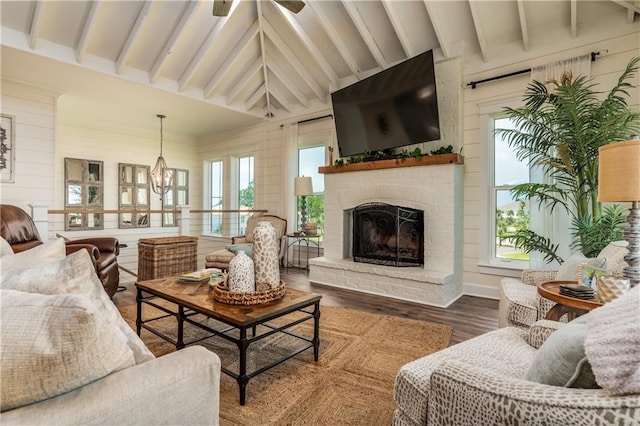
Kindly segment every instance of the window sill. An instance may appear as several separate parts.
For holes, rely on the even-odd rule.
[[[481,274],[495,275],[500,276],[508,277],[521,278],[522,272],[526,267],[506,265],[484,264],[478,264],[478,269]]]

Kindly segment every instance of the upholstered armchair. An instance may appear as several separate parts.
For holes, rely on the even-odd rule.
[[[216,250],[210,253],[205,256],[205,268],[219,268],[227,271],[230,262],[236,254],[238,250],[243,250],[248,252],[247,254],[251,256],[253,241],[253,232],[259,222],[267,221],[273,225],[276,231],[276,236],[280,243],[279,257],[282,261],[285,251],[285,243],[284,238],[287,228],[287,220],[274,215],[258,215],[252,216],[248,219],[244,235],[232,237],[232,244],[223,249]]]
[[[636,350],[640,342],[640,311],[636,308],[640,302],[640,287],[610,303],[566,324],[547,320],[538,321],[527,330],[514,327],[501,328],[408,363],[401,368],[396,378],[394,392],[396,406],[393,422],[395,426],[450,425],[586,425],[605,424],[640,425],[640,353]]]
[[[70,241],[66,241],[66,249],[67,255],[76,251],[84,249],[88,251],[95,266],[96,272],[108,295],[112,297],[117,290],[119,283],[119,272],[117,258],[119,251],[118,239],[110,237],[96,237]],[[15,253],[21,252],[42,244],[38,231],[32,219],[25,211],[18,207],[10,205],[0,205],[0,217],[1,225],[0,236],[8,242]]]
[[[612,275],[621,275],[626,263],[623,258],[628,252],[626,241],[617,241],[609,244],[593,259],[588,259],[578,252],[564,262],[558,270],[524,270],[520,280],[512,278],[503,278],[500,286],[499,327],[511,326],[527,328],[537,321],[543,319],[549,310],[555,303],[540,296],[537,292],[537,283],[555,280],[564,281],[573,281],[578,282],[579,265],[586,264],[606,270]]]

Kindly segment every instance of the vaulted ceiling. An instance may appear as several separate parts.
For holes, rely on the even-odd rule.
[[[464,0],[435,1],[425,0],[404,1],[382,0],[353,1],[309,0],[299,13],[294,14],[270,0],[233,0],[228,17],[212,16],[213,1],[1,1],[2,77],[46,87],[67,95],[68,114],[113,115],[113,103],[121,103],[119,120],[134,120],[156,127],[155,112],[181,116],[181,131],[198,136],[266,119],[281,120],[303,113],[331,108],[330,93],[432,48],[437,62],[462,56],[465,69],[479,72],[620,35],[639,31],[640,2],[632,0],[562,0],[548,1],[516,0],[494,1]]]

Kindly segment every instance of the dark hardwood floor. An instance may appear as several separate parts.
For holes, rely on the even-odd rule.
[[[497,328],[498,324],[498,301],[470,296],[463,296],[446,309],[378,296],[309,283],[306,272],[301,269],[295,269],[289,268],[287,272],[280,274],[289,287],[324,295],[321,304],[360,310],[375,313],[402,317],[431,322],[451,325],[453,329],[451,344],[455,344]],[[135,281],[122,275],[122,279],[127,290],[118,293],[113,297],[114,303],[119,307],[127,306],[135,303]]]

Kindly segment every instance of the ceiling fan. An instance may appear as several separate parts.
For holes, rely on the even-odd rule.
[[[214,0],[213,9],[213,16],[227,16],[231,8],[232,0]],[[294,13],[299,13],[305,5],[304,1],[298,0],[272,0]]]

